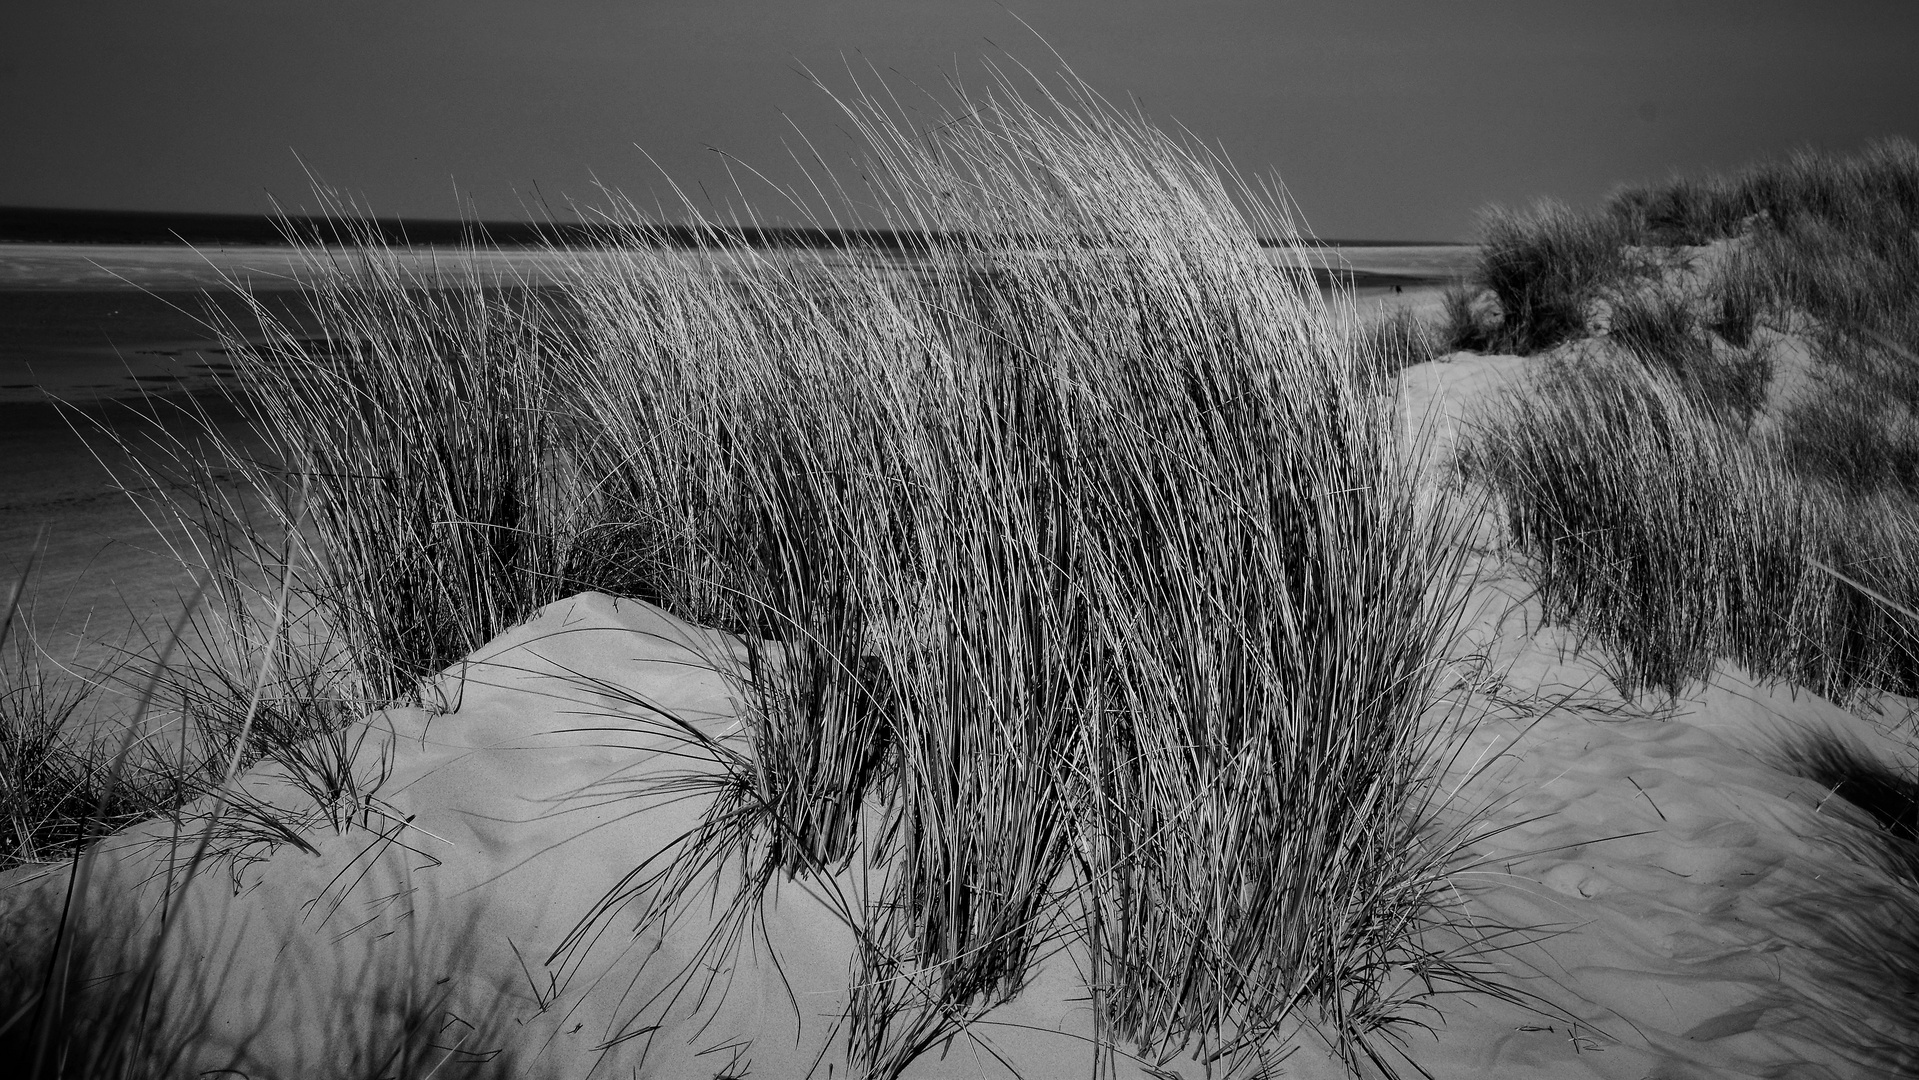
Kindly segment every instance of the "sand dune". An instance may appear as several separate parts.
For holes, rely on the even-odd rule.
[[[569,937],[626,875],[693,828],[722,770],[689,732],[738,748],[729,641],[641,603],[587,593],[552,605],[438,680],[445,711],[395,709],[369,719],[351,765],[366,781],[385,775],[372,800],[323,807],[270,763],[253,770],[214,847],[225,853],[174,902],[183,917],[163,956],[178,1016],[204,1018],[183,1032],[183,1073],[222,1068],[289,1078],[376,1057],[376,1045],[354,1027],[414,1018],[431,1034],[429,1054],[525,1076],[844,1076],[849,1074],[848,1007],[862,879],[856,867],[822,882],[779,884],[727,968],[699,970],[698,945],[717,923],[713,907],[690,904],[668,930],[634,935],[634,904]],[[1409,1033],[1407,1054],[1435,1077],[1871,1077],[1913,1068],[1898,1056],[1919,1006],[1882,991],[1912,952],[1913,900],[1873,855],[1868,822],[1817,785],[1773,766],[1781,737],[1823,727],[1896,757],[1903,702],[1860,716],[1808,693],[1764,688],[1724,664],[1707,685],[1676,701],[1620,698],[1603,654],[1550,627],[1486,523],[1453,696],[1429,720],[1453,730],[1457,752],[1446,778],[1457,815],[1476,815],[1475,863],[1457,874],[1458,919],[1493,936],[1486,963],[1535,1001],[1529,1008],[1469,997],[1439,997],[1434,1034]],[[908,1077],[1090,1075],[1094,1029],[1077,952],[1065,942],[1019,994],[913,1064]],[[150,935],[169,874],[186,856],[167,823],[148,823],[102,842],[90,895],[104,940]],[[1476,402],[1522,375],[1529,360],[1463,357],[1406,371],[1402,398],[1410,428],[1431,427],[1444,453]],[[69,877],[66,865],[22,867],[0,877],[0,915],[15,972],[31,966]],[[1207,1070],[1188,1057],[1149,1063],[1118,1054],[1114,1075],[1202,1077]],[[1340,1076],[1346,1071],[1305,1033],[1284,1076]],[[296,840],[259,824],[274,814],[301,822]],[[740,880],[730,869],[714,885],[722,908]]]
[[[462,1064],[497,1058],[515,1076],[706,1076],[750,1064],[752,1076],[846,1075],[846,1008],[855,941],[839,911],[861,891],[857,875],[778,887],[741,952],[708,992],[695,952],[716,922],[696,903],[665,932],[633,937],[631,908],[591,928],[586,946],[554,951],[621,879],[696,825],[705,800],[674,787],[719,773],[664,716],[676,717],[719,739],[737,741],[726,679],[727,643],[646,605],[590,593],[554,605],[440,680],[451,711],[393,710],[370,720],[355,768],[388,773],[375,803],[338,809],[340,822],[318,820],[311,797],[265,766],[245,777],[246,806],[213,845],[229,853],[175,901],[187,917],[168,944],[165,966],[182,1012],[211,1011],[190,1034],[181,1072],[228,1068],[259,1076],[306,1076],[360,1052],[355,1026],[396,1022],[412,1003]],[[1091,1026],[1070,950],[1044,963],[1020,998],[989,1013],[908,1076],[1076,1075],[1091,1068]],[[114,926],[151,928],[169,863],[185,861],[168,824],[154,822],[104,841],[90,895],[113,912]],[[15,964],[33,959],[18,943],[38,937],[67,883],[66,865],[19,868],[0,878],[0,925],[12,924]],[[268,810],[303,822],[304,849],[256,827]],[[716,884],[722,903],[739,878],[729,871]]]

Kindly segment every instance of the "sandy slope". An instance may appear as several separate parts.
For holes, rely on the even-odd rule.
[[[560,603],[490,645],[442,683],[453,711],[394,710],[377,718],[359,758],[362,774],[390,769],[376,804],[337,824],[315,818],[312,798],[262,768],[245,783],[252,803],[308,819],[301,835],[312,850],[272,839],[249,812],[216,845],[239,853],[193,883],[179,908],[190,913],[166,954],[186,1014],[210,1008],[208,1023],[190,1034],[183,1072],[232,1067],[254,1076],[312,1076],[380,1056],[349,1032],[370,1022],[394,1026],[411,1005],[464,1060],[498,1053],[510,1076],[675,1076],[847,1076],[844,1023],[854,939],[836,910],[860,892],[854,873],[817,887],[779,886],[735,968],[717,971],[712,993],[692,961],[713,920],[698,903],[665,933],[633,937],[631,909],[596,927],[590,947],[551,953],[597,902],[697,820],[705,799],[662,786],[717,771],[661,718],[669,715],[724,738],[732,713],[727,686],[712,664],[728,656],[722,641],[645,605],[589,593]],[[1091,1025],[1070,953],[1045,962],[1020,998],[984,1016],[945,1052],[924,1056],[908,1076],[1085,1075],[1091,1068]],[[122,923],[150,917],[165,880],[171,828],[153,823],[107,841],[91,896],[110,899]],[[43,925],[67,880],[64,866],[20,869],[0,878],[0,920],[17,944]]]
[[[661,781],[716,774],[663,719],[674,716],[719,739],[731,729],[725,641],[644,605],[590,594],[555,604],[441,680],[449,711],[396,710],[374,718],[356,767],[390,771],[376,802],[324,820],[310,797],[263,767],[247,779],[250,797],[308,819],[301,846],[256,830],[221,841],[256,859],[222,864],[193,884],[168,960],[183,992],[210,998],[210,1019],[191,1039],[187,1069],[243,1068],[252,1076],[315,1076],[321,1062],[351,1072],[342,1021],[416,1013],[444,1045],[538,1076],[847,1076],[844,1014],[854,939],[834,910],[861,889],[853,873],[811,890],[785,884],[766,908],[764,931],[712,985],[725,993],[669,995],[712,921],[700,906],[664,935],[632,936],[632,910],[606,922],[589,949],[553,952],[600,898],[697,819],[702,800],[661,791]],[[1479,811],[1477,862],[1459,873],[1460,913],[1487,928],[1519,927],[1487,961],[1538,1001],[1535,1011],[1465,998],[1440,998],[1436,1039],[1415,1033],[1409,1053],[1436,1077],[1864,1077],[1896,1074],[1898,1038],[1911,1040],[1919,1005],[1895,992],[1912,981],[1892,943],[1913,938],[1916,901],[1873,861],[1857,812],[1768,764],[1778,736],[1796,727],[1828,726],[1898,758],[1900,709],[1858,717],[1814,696],[1760,688],[1731,668],[1680,701],[1623,701],[1612,691],[1604,655],[1540,624],[1539,610],[1486,527],[1453,699],[1431,721],[1457,726],[1459,754],[1448,777],[1459,812]],[[1091,1076],[1091,1021],[1071,951],[1049,958],[1023,994],[916,1064],[907,1076]],[[1413,426],[1430,419],[1443,450],[1477,399],[1524,373],[1526,360],[1464,357],[1407,371],[1403,400]],[[167,826],[148,824],[106,842],[93,895],[148,917],[164,883]],[[31,943],[66,880],[63,868],[36,867],[0,875],[0,921],[15,944]],[[1281,1075],[1334,1076],[1342,1072],[1310,1039]],[[1205,1075],[1183,1057],[1157,1075]],[[1116,1075],[1154,1075],[1121,1058]]]
[[[1438,1076],[1789,1077],[1907,1075],[1919,1065],[1898,1049],[1919,1039],[1919,1003],[1896,992],[1912,986],[1911,959],[1897,954],[1898,940],[1912,941],[1919,899],[1878,866],[1864,817],[1820,787],[1775,768],[1782,736],[1823,727],[1844,734],[1890,761],[1911,760],[1909,703],[1888,698],[1861,717],[1807,692],[1763,687],[1729,664],[1679,700],[1621,700],[1607,674],[1607,656],[1561,628],[1541,628],[1541,611],[1504,552],[1491,544],[1478,556],[1468,632],[1461,650],[1470,702],[1461,715],[1476,724],[1453,781],[1480,770],[1462,792],[1462,807],[1485,806],[1482,827],[1505,830],[1479,843],[1480,864],[1458,879],[1471,911],[1495,925],[1542,928],[1496,964],[1562,1013],[1556,1020],[1462,1002],[1448,1007],[1440,1041],[1415,1056]],[[1437,444],[1448,448],[1475,400],[1523,375],[1527,360],[1465,356],[1406,372],[1407,415],[1432,418]],[[1498,536],[1489,521],[1480,540]]]
[[[1786,775],[1770,764],[1780,736],[1797,729],[1827,726],[1897,760],[1899,744],[1879,725],[1812,696],[1761,688],[1736,669],[1721,666],[1710,683],[1677,701],[1625,701],[1612,694],[1603,656],[1558,629],[1537,630],[1539,609],[1511,579],[1484,584],[1473,637],[1485,654],[1476,691],[1483,717],[1459,769],[1484,764],[1485,773],[1466,788],[1490,806],[1482,825],[1507,830],[1479,844],[1480,863],[1460,879],[1475,914],[1497,924],[1543,928],[1497,964],[1564,1014],[1557,1020],[1524,1017],[1509,1010],[1451,1007],[1440,1046],[1419,1058],[1441,1076],[1873,1076],[1890,1072],[1898,1052],[1874,1031],[1913,1037],[1914,1003],[1880,999],[1902,961],[1880,952],[1919,905],[1871,860],[1864,821],[1816,784]]]

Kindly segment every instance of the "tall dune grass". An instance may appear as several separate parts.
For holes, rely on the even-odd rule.
[[[1436,319],[1424,316],[1409,308],[1396,307],[1361,323],[1356,329],[1358,339],[1352,347],[1356,356],[1371,359],[1371,367],[1361,385],[1371,392],[1389,392],[1392,382],[1403,368],[1432,361],[1458,348],[1449,312]]]
[[[871,860],[885,884],[865,912],[853,1026],[866,1069],[888,1076],[1020,987],[1035,957],[1077,939],[1093,954],[1102,1018],[1129,1041],[1163,1056],[1197,1044],[1221,1059],[1267,1050],[1303,1021],[1349,1057],[1384,1057],[1406,972],[1464,977],[1417,937],[1453,851],[1420,793],[1430,761],[1418,725],[1451,621],[1446,592],[1459,568],[1445,518],[1419,503],[1380,405],[1354,385],[1365,364],[1308,284],[1263,259],[1256,232],[1284,229],[1282,209],[1248,196],[1215,162],[1106,107],[1082,87],[1035,106],[1007,79],[926,130],[862,97],[846,103],[889,225],[948,240],[924,252],[915,276],[822,272],[814,262],[729,249],[697,264],[649,245],[643,224],[625,225],[563,285],[581,326],[557,380],[601,428],[576,442],[649,598],[756,635],[746,681],[753,759],[695,852],[746,844],[780,872],[824,871],[854,856]],[[676,896],[694,883],[669,871],[653,882]]]
[[[142,820],[169,807],[179,796],[160,776],[126,776],[113,783],[112,752],[74,730],[98,705],[95,688],[50,669],[18,603],[30,580],[31,563],[15,586],[0,625],[0,854],[0,871],[17,864],[61,859],[105,827]]]
[[[1748,429],[1765,404],[1771,376],[1771,360],[1767,350],[1750,345],[1750,323],[1743,334],[1746,346],[1735,349],[1714,346],[1691,299],[1667,289],[1655,289],[1621,298],[1612,305],[1610,337],[1641,362],[1678,385],[1701,409]]]
[[[1441,892],[1464,841],[1435,796],[1436,736],[1424,725],[1455,623],[1462,553],[1455,517],[1417,488],[1389,411],[1362,378],[1379,366],[1301,275],[1268,262],[1258,239],[1293,236],[1284,200],[1068,79],[1056,86],[993,69],[988,88],[917,116],[880,91],[842,100],[869,187],[854,198],[820,165],[817,191],[927,240],[910,274],[859,269],[866,251],[760,253],[707,226],[700,253],[674,249],[630,206],[609,214],[601,247],[572,252],[552,290],[483,278],[453,262],[454,280],[410,278],[371,232],[308,245],[307,290],[326,332],[317,340],[260,314],[265,341],[230,337],[238,381],[276,458],[182,452],[166,512],[190,527],[220,595],[225,672],[264,652],[290,658],[325,706],[264,711],[256,688],[242,723],[318,733],[366,703],[420,696],[426,677],[556,597],[599,586],[741,635],[746,659],[733,667],[750,755],[716,750],[712,809],[673,867],[636,873],[588,922],[638,900],[656,921],[701,898],[708,872],[744,857],[755,894],[788,875],[824,883],[857,860],[876,889],[847,911],[860,943],[849,1022],[859,1069],[890,1077],[1019,989],[1039,961],[1065,947],[1087,956],[1102,1037],[1160,1061],[1191,1051],[1220,1067],[1277,1059],[1302,1030],[1390,1074],[1426,993],[1488,986],[1439,943]],[[279,738],[276,752],[316,754],[302,772],[327,791],[352,747]],[[266,581],[292,583],[296,616],[260,621]],[[286,648],[299,627],[338,647]]]
[[[1791,472],[1781,440],[1747,438],[1721,424],[1666,379],[1640,365],[1590,360],[1558,368],[1503,400],[1462,452],[1462,466],[1505,501],[1511,535],[1531,554],[1548,617],[1587,627],[1620,656],[1622,685],[1678,693],[1720,657],[1740,662],[1763,678],[1790,681],[1843,701],[1872,690],[1919,691],[1919,639],[1909,623],[1807,561],[1837,566],[1895,599],[1919,595],[1919,538],[1911,505],[1899,497],[1847,495],[1806,483]]]
[[[1919,685],[1912,630],[1858,591],[1807,568],[1807,558],[1836,567],[1903,604],[1918,596],[1913,527],[1919,470],[1919,371],[1912,333],[1919,316],[1919,150],[1893,139],[1848,157],[1803,153],[1738,174],[1623,192],[1597,215],[1493,216],[1483,277],[1519,270],[1523,285],[1500,294],[1503,317],[1532,324],[1507,332],[1507,340],[1561,340],[1522,300],[1528,289],[1606,297],[1611,304],[1610,339],[1638,362],[1638,372],[1593,357],[1556,364],[1530,397],[1513,397],[1490,415],[1463,458],[1507,503],[1512,534],[1534,558],[1551,616],[1587,625],[1620,652],[1626,684],[1676,691],[1721,656],[1843,700],[1874,689],[1910,692]],[[1810,391],[1793,400],[1772,399],[1769,346],[1754,335],[1761,324],[1811,341],[1820,369]],[[1702,285],[1646,281],[1656,264],[1640,247],[1732,241],[1713,261]]]
[[[1500,308],[1501,320],[1488,331],[1488,349],[1525,355],[1543,351],[1584,334],[1595,303],[1619,279],[1633,271],[1624,246],[1631,239],[1626,229],[1614,219],[1576,213],[1563,205],[1547,201],[1524,213],[1495,208],[1487,212],[1481,232],[1481,251],[1473,279],[1492,292]]]
[[[323,340],[302,339],[281,322],[260,319],[269,340],[236,366],[241,392],[280,458],[270,479],[284,490],[257,493],[276,530],[312,560],[311,590],[375,700],[395,697],[562,593],[560,494],[551,488],[566,477],[551,457],[558,443],[548,433],[545,343],[537,296],[514,281],[480,280],[480,271],[451,255],[432,280],[408,271],[374,237],[347,232],[328,247],[307,246],[307,298],[326,333]],[[220,462],[258,486],[270,476],[241,459]]]
[[[1919,212],[1919,153],[1906,138],[1889,138],[1872,142],[1857,154],[1841,156],[1807,149],[1778,160],[1764,162],[1730,176],[1678,177],[1666,184],[1628,186],[1611,197],[1604,208],[1649,242],[1665,246],[1705,244],[1742,235],[1759,215],[1777,224],[1800,220],[1823,220],[1855,232],[1883,223],[1888,216],[1906,217]]]
[[[1720,310],[1711,321],[1742,349],[1759,308],[1772,308],[1779,319],[1798,311],[1813,317],[1834,337],[1833,353],[1842,353],[1860,337],[1888,337],[1907,350],[1919,347],[1919,322],[1911,310],[1919,275],[1919,150],[1904,139],[1887,139],[1847,157],[1806,151],[1729,176],[1675,179],[1664,184],[1628,187],[1614,194],[1598,213],[1581,213],[1547,202],[1526,213],[1493,207],[1482,225],[1482,256],[1473,278],[1497,297],[1502,319],[1484,347],[1529,355],[1583,335],[1594,301],[1632,292],[1651,265],[1633,251],[1739,240],[1745,247],[1725,264],[1714,287]]]

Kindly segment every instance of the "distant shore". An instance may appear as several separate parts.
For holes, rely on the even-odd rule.
[[[309,324],[298,286],[330,252],[281,246],[197,247],[185,245],[0,243],[0,402],[42,401],[47,393],[68,400],[139,396],[152,390],[207,391],[222,387],[231,368],[209,319],[211,305],[219,317],[246,328],[253,320],[239,290],[252,292],[292,326]],[[1365,308],[1403,292],[1423,295],[1465,275],[1478,249],[1459,245],[1375,245],[1268,251],[1309,271],[1320,288],[1350,290]],[[561,279],[575,253],[563,250],[468,248],[452,250],[400,249],[394,255],[420,281],[459,287],[475,280],[508,288],[549,286]],[[878,257],[878,265],[912,272],[911,256]],[[819,258],[818,252],[804,252],[791,257]]]
[[[585,221],[470,221],[451,219],[358,218],[347,220],[326,217],[136,211],[0,206],[0,244],[16,243],[282,246],[290,233],[307,238],[364,233],[391,244],[454,246],[472,244],[476,239],[492,246],[515,248],[603,242],[608,232],[603,224]],[[850,242],[909,250],[927,243],[925,235],[890,229],[841,229],[780,225],[748,225],[724,230],[740,242],[757,247],[838,247]],[[1470,246],[1449,240],[1351,239],[1306,237],[1297,242],[1308,247],[1417,247]],[[667,224],[659,227],[662,238],[690,246],[708,246],[714,231]],[[1269,246],[1290,246],[1291,242],[1261,241]]]

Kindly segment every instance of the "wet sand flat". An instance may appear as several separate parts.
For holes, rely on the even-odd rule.
[[[113,433],[135,447],[147,445],[151,433],[191,439],[199,425],[193,414],[202,414],[225,436],[245,444],[253,441],[246,419],[232,404],[219,397],[196,399],[175,395],[140,403],[105,403],[65,410],[46,403],[0,403],[0,569],[9,590],[31,560],[34,574],[23,605],[50,659],[84,673],[111,666],[126,646],[137,647],[145,634],[163,633],[195,586],[167,544],[179,534],[158,532],[121,485],[136,483],[135,462],[114,443]]]

